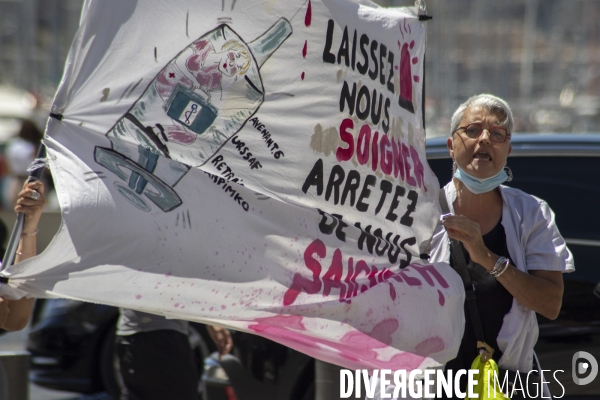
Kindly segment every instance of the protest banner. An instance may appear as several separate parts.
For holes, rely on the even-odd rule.
[[[9,296],[65,297],[141,310],[177,318],[217,324],[256,333],[326,361],[350,368],[417,369],[446,362],[456,353],[464,325],[462,282],[447,264],[429,264],[425,258],[439,215],[436,199],[440,185],[426,163],[423,121],[423,66],[426,41],[425,27],[413,8],[387,9],[351,0],[238,2],[226,1],[90,0],[85,2],[83,14],[53,106],[45,141],[63,218],[59,233],[42,255],[10,267],[2,273],[11,281],[0,289]]]

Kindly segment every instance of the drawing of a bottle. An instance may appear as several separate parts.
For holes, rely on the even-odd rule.
[[[139,172],[133,172],[141,167],[149,173],[155,175],[151,169],[160,162],[147,161],[157,157],[185,164],[182,168],[163,168],[161,172],[181,175],[168,177],[154,176],[169,186],[170,191],[157,189],[173,199],[165,209],[164,200],[160,205],[144,191],[148,181],[147,176],[139,183],[119,186],[119,191],[138,208],[148,211],[150,206],[142,207],[142,193],[166,212],[182,204],[176,193],[166,182],[178,182],[190,167],[201,166],[231,138],[258,109],[264,100],[264,89],[260,69],[271,56],[292,33],[291,23],[282,17],[260,36],[247,44],[228,24],[221,24],[186,47],[165,66],[151,82],[140,97],[127,112],[105,135],[111,140],[112,149],[96,147],[95,160],[124,180],[140,179]],[[130,160],[132,144],[141,148],[136,156]],[[131,172],[127,179],[123,177],[123,167]],[[125,160],[136,165],[124,166]]]

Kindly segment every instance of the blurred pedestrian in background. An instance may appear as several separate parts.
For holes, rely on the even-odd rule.
[[[42,140],[43,134],[31,120],[23,119],[18,135],[6,142],[3,153],[5,174],[2,180],[2,196],[1,200],[3,209],[10,209],[14,207],[23,181],[27,179],[29,175],[27,169],[35,159]]]
[[[115,351],[117,378],[120,391],[119,400],[158,400],[162,399],[199,400],[198,384],[201,372],[197,370],[192,348],[189,341],[189,321],[170,319],[161,316],[123,308],[119,308],[120,315],[117,324]],[[207,330],[218,348],[220,354],[228,354],[233,344],[229,331],[220,327],[207,325]]]

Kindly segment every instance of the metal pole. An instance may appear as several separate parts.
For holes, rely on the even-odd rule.
[[[534,56],[535,45],[536,25],[536,20],[538,5],[538,0],[526,0],[526,9],[523,33],[523,42],[521,58],[521,69],[520,82],[521,100],[524,104],[528,104],[530,102],[533,91],[533,78]]]
[[[24,213],[18,213],[16,221],[6,249],[5,258],[0,269],[2,271],[13,263],[19,240],[21,236],[25,217]],[[44,167],[41,167],[30,172],[29,181],[37,180],[41,179],[43,173]],[[38,153],[37,158],[46,158],[46,148],[44,144],[41,144]]]
[[[28,378],[30,359],[30,353],[23,351],[16,352],[0,352],[0,400],[27,400],[29,397],[29,385]]]

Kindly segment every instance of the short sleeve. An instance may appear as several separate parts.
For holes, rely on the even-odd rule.
[[[572,255],[558,229],[555,222],[555,217],[554,213],[545,201],[536,198],[536,205],[529,208],[528,212],[523,216],[524,226],[523,242],[525,251],[526,270],[543,270],[567,272],[571,272],[575,270],[574,263]]]
[[[437,225],[432,238],[431,244],[431,248],[429,262],[442,262],[449,263],[450,254],[449,250],[448,241],[448,236],[443,226],[440,221]]]

